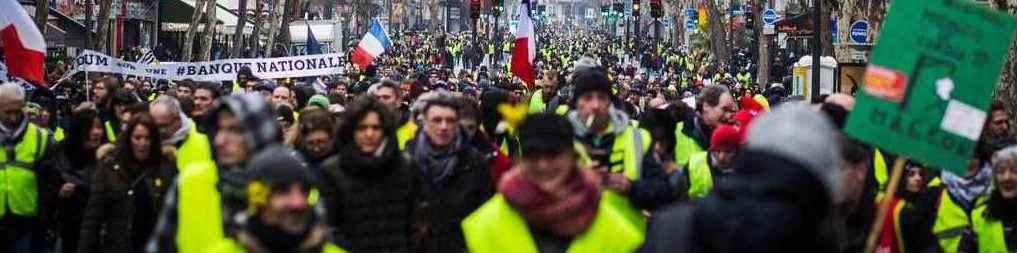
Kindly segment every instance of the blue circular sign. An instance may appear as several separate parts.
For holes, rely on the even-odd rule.
[[[776,12],[772,9],[766,9],[762,14],[762,19],[764,23],[765,24],[769,24],[767,25],[773,24],[776,22],[777,16]]]
[[[849,36],[853,43],[867,43],[869,38],[869,23],[864,20],[859,20],[852,23],[849,30]]]

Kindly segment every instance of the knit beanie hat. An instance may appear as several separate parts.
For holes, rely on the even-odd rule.
[[[308,168],[305,161],[301,159],[295,150],[279,145],[272,145],[261,150],[254,154],[248,163],[247,171],[249,172],[252,182],[257,181],[263,183],[268,187],[270,191],[277,191],[292,184],[296,183],[309,188],[314,187],[315,181]]]
[[[589,92],[598,91],[610,96],[612,95],[611,84],[604,70],[600,68],[584,68],[577,71],[574,75],[572,81],[574,85],[573,92],[573,101],[577,101],[581,96]]]
[[[518,127],[520,144],[524,155],[545,154],[556,154],[563,150],[572,148],[573,144],[573,128],[569,121],[562,116],[551,113],[530,114]]]
[[[330,103],[327,97],[326,97],[322,95],[318,94],[313,96],[308,100],[307,106],[308,105],[315,105],[320,107],[324,109],[328,109],[330,104]]]
[[[801,165],[823,182],[829,192],[838,192],[840,185],[840,145],[836,143],[838,141],[837,134],[830,121],[820,114],[809,109],[806,105],[790,104],[785,106],[777,107],[771,112],[756,119],[749,130],[746,149],[770,154],[788,159]]]
[[[734,126],[730,125],[719,125],[713,132],[711,137],[709,150],[714,150],[722,149],[731,150],[737,150],[740,146],[742,142],[742,136],[738,128]]]

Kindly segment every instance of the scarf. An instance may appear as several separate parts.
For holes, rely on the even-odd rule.
[[[23,115],[22,114],[21,121],[16,128],[10,129],[6,126],[0,122],[0,140],[5,141],[3,142],[10,141],[16,141],[25,130],[27,127],[28,121],[27,116]]]
[[[426,133],[422,131],[418,131],[418,140],[415,144],[415,154],[413,158],[414,163],[421,165],[422,172],[430,179],[429,181],[434,184],[439,184],[449,178],[459,161],[456,159],[458,155],[467,145],[463,143],[466,138],[460,138],[465,133],[459,133],[456,137],[452,144],[447,150],[441,151],[434,150]]]
[[[181,121],[181,127],[169,138],[163,141],[162,144],[164,146],[176,146],[176,144],[185,139],[188,135],[191,129],[191,123],[189,119],[186,115],[181,112],[179,116]]]
[[[948,171],[944,171],[941,176],[942,182],[946,185],[947,189],[951,195],[961,201],[960,205],[967,207],[971,207],[978,196],[987,192],[988,189],[992,182],[992,171],[986,162],[973,177],[967,178],[960,176]]]
[[[397,146],[394,138],[386,138],[376,151],[369,154],[362,153],[355,145],[343,145],[340,152],[340,159],[342,166],[354,175],[371,178],[376,178],[385,174],[397,165],[398,157]]]
[[[624,131],[629,123],[629,118],[625,112],[617,109],[612,105],[609,109],[608,115],[610,120],[611,127],[607,128],[612,130],[615,135],[619,134]],[[584,137],[600,133],[591,133],[592,130],[586,126],[585,120],[580,118],[578,111],[573,111],[568,113],[567,118],[572,123],[576,136],[580,137]]]
[[[567,179],[560,192],[550,192],[543,189],[531,179],[525,168],[517,168],[506,173],[499,184],[499,190],[505,197],[506,201],[526,219],[528,224],[542,230],[558,236],[571,238],[586,230],[591,223],[596,213],[600,199],[599,181],[593,170],[577,170]]]

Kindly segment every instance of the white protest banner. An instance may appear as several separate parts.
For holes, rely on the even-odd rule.
[[[259,78],[284,78],[328,75],[344,73],[346,54],[325,54],[270,58],[236,59],[228,59],[204,62],[197,62],[165,63],[146,65],[114,58],[95,51],[85,50],[75,58],[73,70],[70,74],[82,71],[111,73],[147,77],[158,79],[176,80],[191,79],[195,81],[227,81],[235,79],[238,71],[244,67],[250,68],[253,75]]]

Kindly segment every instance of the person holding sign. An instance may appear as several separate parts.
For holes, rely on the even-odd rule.
[[[1012,252],[1017,250],[1017,145],[1012,145],[996,153],[992,159],[993,169],[994,188],[990,194],[986,204],[976,207],[972,213],[972,225],[977,241],[977,252]]]

